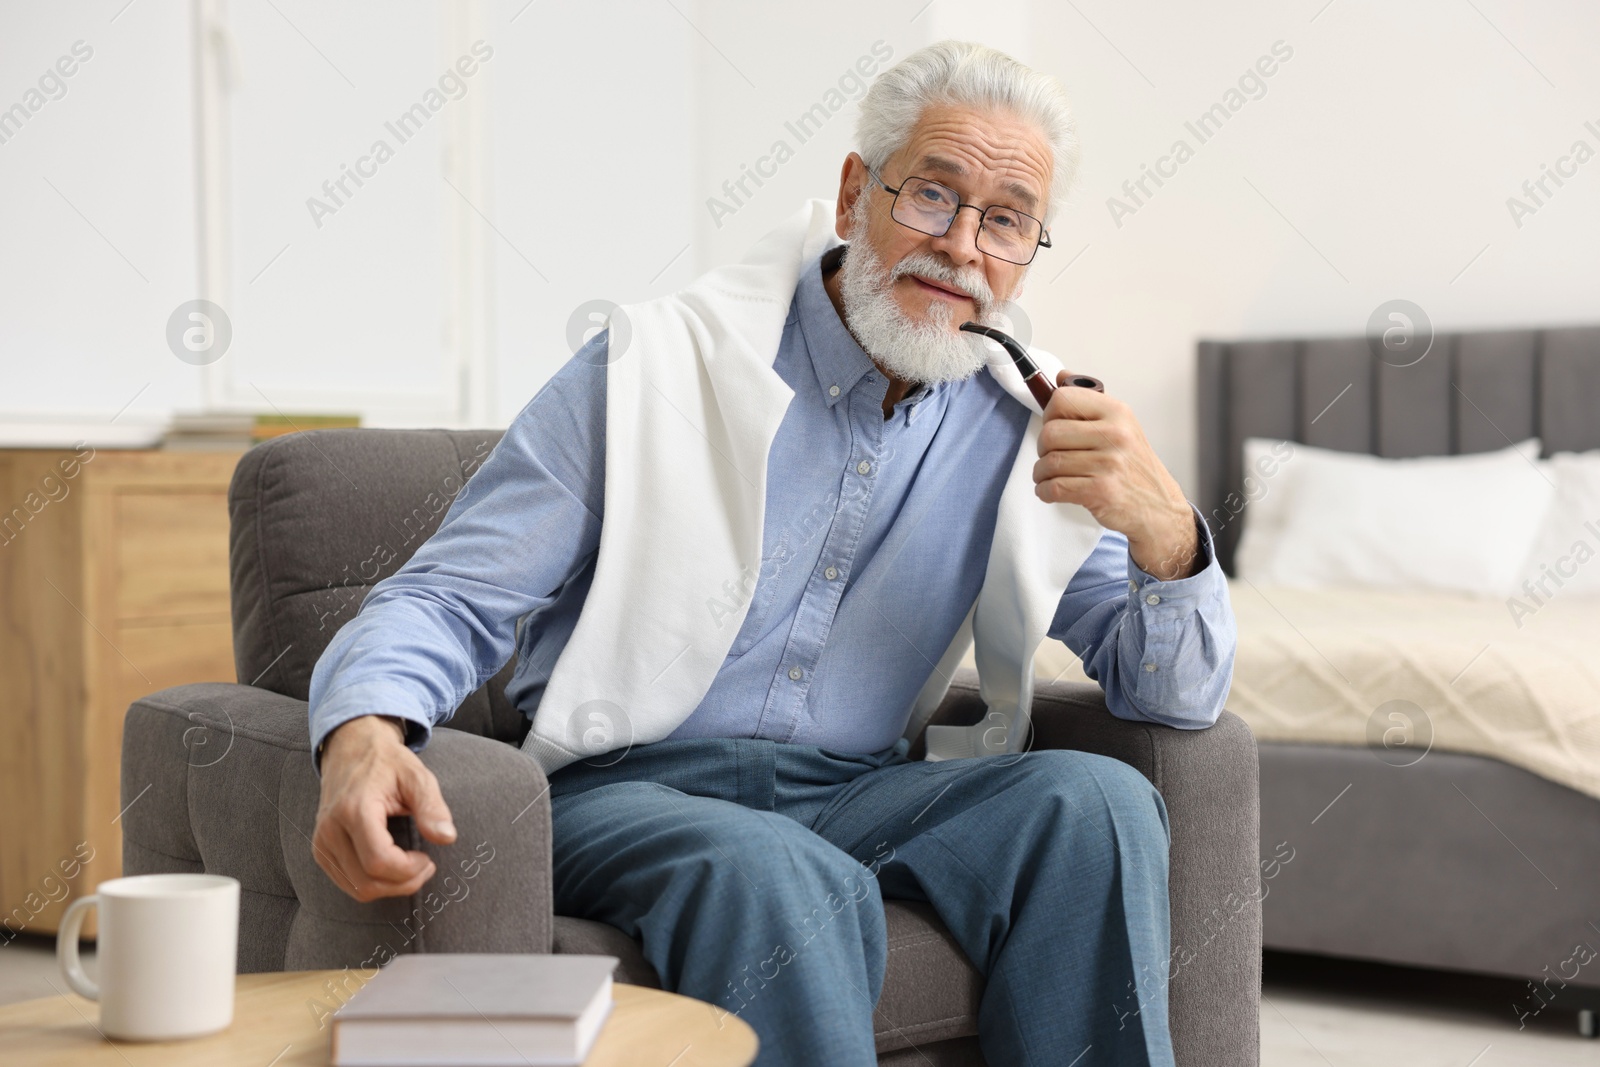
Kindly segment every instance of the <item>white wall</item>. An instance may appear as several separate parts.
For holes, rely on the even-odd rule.
[[[1360,332],[1377,304],[1398,296],[1420,303],[1440,329],[1600,321],[1594,234],[1600,231],[1600,160],[1588,162],[1518,227],[1505,202],[1581,139],[1600,152],[1600,78],[1589,54],[1600,35],[1600,10],[1582,3],[1240,1],[1219,5],[891,0],[791,5],[710,0],[596,0],[590,3],[462,0],[497,51],[485,79],[481,218],[455,223],[397,202],[329,243],[320,268],[293,249],[263,277],[279,295],[240,340],[239,366],[296,398],[336,384],[341,397],[360,397],[364,382],[434,381],[457,371],[449,279],[425,278],[397,247],[458,253],[463,234],[482,243],[466,256],[482,283],[470,307],[487,365],[473,383],[482,420],[505,422],[568,355],[567,321],[578,304],[597,297],[623,303],[683,285],[699,271],[734,257],[807,196],[831,197],[854,131],[854,100],[802,145],[783,125],[821,99],[878,40],[898,58],[939,36],[978,36],[1063,79],[1079,111],[1084,160],[1078,190],[1053,227],[1057,248],[1039,255],[1024,301],[1037,340],[1129,400],[1181,480],[1193,478],[1193,350],[1197,338]],[[134,409],[154,412],[199,401],[196,373],[166,353],[159,328],[195,285],[188,5],[177,0],[142,0],[111,23],[120,1],[80,7],[0,6],[0,107],[18,99],[40,70],[81,37],[97,48],[94,60],[0,152],[5,237],[0,246],[0,358],[7,413],[113,412],[149,380]],[[270,50],[257,80],[288,79],[252,113],[284,154],[285,217],[304,210],[302,180],[347,150],[330,132],[392,111],[382,92],[359,106],[313,54],[275,74]],[[410,49],[418,69],[437,65],[440,4],[409,4],[409,25],[329,15],[298,0],[279,0],[282,9],[344,65],[379,71],[355,80],[372,94]],[[289,328],[309,308],[385,307],[399,308],[390,335],[354,329],[296,351]],[[1206,144],[1184,129],[1278,41],[1293,52]],[[277,177],[258,174],[236,229],[237,272],[281,247],[265,197]],[[1181,137],[1195,154],[1118,225],[1106,203]],[[794,155],[719,224],[705,204],[783,138]],[[144,283],[41,181],[47,175],[150,280]],[[404,163],[420,197],[440,161],[433,148]],[[266,34],[272,12],[232,0]],[[278,20],[279,55],[304,47]],[[656,191],[648,203],[628,196],[646,178]],[[371,419],[415,417],[371,407]],[[392,91],[411,94],[403,71]]]
[[[196,282],[193,146],[189,105],[191,47],[187,4],[141,3],[119,13],[123,1],[48,6],[8,2],[0,7],[0,111],[26,102],[44,74],[79,41],[93,54],[77,66],[60,99],[32,98],[40,107],[0,145],[0,404],[7,415],[41,412],[108,420],[137,396],[136,411],[195,404],[200,396],[198,375],[171,356],[163,341],[166,318],[179,302],[193,297]]]
[[[807,5],[748,4],[733,0],[702,0],[698,7],[705,37],[696,37],[697,107],[695,202],[698,266],[704,268],[740,256],[753,242],[811,197],[834,198],[844,158],[852,149],[859,90],[852,79],[862,69],[883,70],[879,57],[887,53],[893,63],[926,42],[925,15],[915,23],[909,18],[923,2],[862,4],[844,0],[823,0]],[[735,187],[732,197],[725,189],[767,157],[776,161],[780,141],[793,155],[759,186],[746,179],[747,198]],[[799,126],[798,119],[816,105],[842,104],[824,123]],[[713,199],[734,207],[731,216],[707,203]]]
[[[692,27],[662,0],[604,0],[575,4],[507,0],[493,5],[488,22],[496,45],[492,161],[495,226],[506,235],[493,237],[495,370],[492,409],[498,422],[508,422],[552,373],[574,353],[567,339],[569,321],[579,306],[596,299],[625,304],[680,287],[693,279],[692,191],[695,114]]]
[[[293,410],[333,408],[383,412],[388,421],[435,421],[459,411],[457,364],[447,326],[450,292],[446,282],[454,192],[441,178],[453,121],[487,92],[484,82],[494,58],[480,63],[467,42],[452,42],[442,33],[438,5],[428,0],[365,0],[334,5],[282,4],[282,8],[237,0],[225,10],[239,70],[236,84],[226,92],[228,207],[226,308],[234,327],[233,347],[216,366],[222,378],[216,398],[230,406]],[[462,55],[472,73],[438,88],[437,79]],[[437,112],[420,110],[403,129],[395,122],[424,100],[443,101]]]
[[[1576,2],[1527,6],[1477,0],[1477,6],[1439,1],[1403,5],[1313,0],[1306,3],[1233,3],[1220,12],[1183,5],[1077,5],[1093,26],[1068,6],[1034,4],[1036,63],[1063,78],[1078,108],[1086,159],[1073,205],[1056,224],[1060,263],[1084,252],[1058,281],[1043,262],[1026,299],[1039,340],[1134,402],[1158,448],[1187,484],[1193,475],[1193,350],[1197,338],[1361,333],[1373,308],[1392,297],[1416,301],[1442,330],[1600,320],[1594,234],[1600,231],[1600,161],[1591,162],[1519,230],[1504,201],[1581,137],[1600,150],[1600,134],[1583,130],[1585,118],[1600,120],[1600,82],[1584,45],[1600,38],[1600,10]],[[1183,129],[1279,39],[1293,50],[1258,100],[1250,100],[1204,145]],[[1193,157],[1133,215],[1114,223],[1106,202],[1181,136],[1197,149]]]

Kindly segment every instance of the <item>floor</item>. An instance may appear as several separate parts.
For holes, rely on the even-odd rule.
[[[1560,995],[1536,1014],[1524,982],[1274,952],[1265,953],[1260,1021],[1264,1067],[1600,1067],[1600,1042],[1577,1034],[1577,1004]],[[1526,1014],[1525,1028],[1519,1029],[1519,1011]],[[1600,1008],[1600,995],[1585,1005]]]
[[[1581,1067],[1600,1067],[1600,1041],[1577,1036],[1576,1006],[1557,999],[1519,1028],[1513,1004],[1527,1010],[1526,987],[1517,982],[1270,952],[1265,956],[1261,1015],[1262,1067]],[[52,986],[65,988],[55,965],[53,942],[25,934],[0,947],[0,1004],[53,994]],[[86,950],[87,968],[93,973],[92,950]]]
[[[52,995],[67,988],[56,963],[54,939],[23,933],[8,941],[0,941],[0,1005]],[[80,953],[87,973],[94,976],[94,951],[92,945],[83,945]]]

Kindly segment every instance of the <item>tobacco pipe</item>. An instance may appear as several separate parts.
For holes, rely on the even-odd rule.
[[[973,321],[967,321],[958,326],[961,330],[986,336],[1000,344],[1009,354],[1034,398],[1043,411],[1056,387],[1036,364],[1021,343],[1001,330]],[[1069,376],[1068,386],[1087,388],[1104,393],[1103,383],[1097,379],[1086,375],[1074,374]]]

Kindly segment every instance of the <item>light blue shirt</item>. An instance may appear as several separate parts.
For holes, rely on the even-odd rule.
[[[1030,415],[983,370],[964,381],[917,387],[883,416],[887,381],[848,332],[822,286],[822,262],[813,259],[800,278],[773,367],[794,392],[769,454],[762,564],[753,589],[725,588],[730,613],[749,593],[750,609],[708,693],[671,736],[764,738],[851,752],[878,752],[893,745],[905,729],[915,699],[972,606],[983,581],[1001,493]],[[523,410],[446,514],[439,529],[396,574],[377,584],[318,661],[309,690],[313,752],[330,729],[363,713],[404,717],[414,749],[515,652],[518,662],[506,696],[530,718],[574,626],[592,578],[603,515],[607,335],[602,332],[560,370]],[[1205,566],[1191,578],[1160,582],[1132,563],[1124,536],[1108,530],[1064,591],[1048,633],[1079,655],[1116,717],[1199,729],[1215,722],[1230,684],[1236,634],[1225,581],[1197,511]]]

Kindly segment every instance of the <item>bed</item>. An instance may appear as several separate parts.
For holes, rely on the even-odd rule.
[[[1246,438],[1261,437],[1392,458],[1489,452],[1537,436],[1545,454],[1600,449],[1600,327],[1441,335],[1418,363],[1402,368],[1375,359],[1364,338],[1207,343],[1199,344],[1199,489],[1196,500],[1211,524],[1241,630],[1229,709],[1249,722],[1259,744],[1265,948],[1508,977],[1527,983],[1507,1005],[1508,1017],[1524,1023],[1556,1003],[1591,1037],[1600,1003],[1600,598],[1555,598],[1517,627],[1502,601],[1458,594],[1384,590],[1267,588],[1235,577],[1234,561],[1248,508],[1242,458]],[[1040,679],[1085,680],[1080,663],[1064,646],[1047,640],[1035,659]]]
[[[1554,601],[1521,631],[1504,625],[1505,604],[1427,594],[1259,589],[1234,581],[1235,609],[1241,624],[1240,658],[1229,706],[1257,732],[1260,756],[1262,855],[1293,854],[1275,868],[1264,905],[1264,947],[1512,977],[1528,983],[1507,1013],[1524,1020],[1557,999],[1567,1010],[1600,1008],[1600,629],[1600,600]],[[1220,560],[1230,575],[1246,511],[1241,454],[1246,437],[1280,438],[1320,447],[1392,457],[1483,453],[1537,435],[1545,453],[1600,449],[1600,327],[1441,334],[1420,361],[1404,368],[1376,359],[1364,338],[1200,343],[1198,352],[1199,482],[1196,502],[1212,522]],[[1371,744],[1370,715],[1391,698],[1427,708],[1432,746],[1411,751]]]

